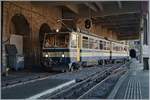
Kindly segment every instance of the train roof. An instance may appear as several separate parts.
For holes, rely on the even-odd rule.
[[[119,43],[121,44],[122,40],[121,42],[119,41],[108,38],[103,37],[93,33],[86,31],[81,30],[79,31],[74,31],[70,32],[72,31],[59,32],[55,32],[47,33],[45,34],[72,34],[70,33],[75,32],[82,34],[88,35],[96,37],[109,41]]]

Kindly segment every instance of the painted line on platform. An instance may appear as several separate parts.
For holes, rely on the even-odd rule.
[[[25,99],[36,99],[40,98],[40,97],[45,95],[48,94],[49,94],[53,92],[66,86],[70,85],[74,83],[76,83],[76,81],[75,80],[71,80],[71,81],[65,83],[55,87],[47,90],[35,95]]]
[[[28,81],[23,82],[14,84],[13,85],[9,85],[4,87],[1,88],[3,89],[10,88],[20,85],[24,85],[25,84],[34,82],[42,80],[49,78],[49,76],[46,77],[35,79]]]
[[[139,80],[138,79],[139,87],[139,99],[142,99],[141,87],[141,84]]]
[[[111,92],[107,98],[108,99],[114,99],[119,89],[123,82],[127,77],[129,72],[127,72],[122,76],[121,77],[116,84],[114,88]]]

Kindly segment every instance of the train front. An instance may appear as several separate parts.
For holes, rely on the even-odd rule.
[[[48,70],[50,70],[63,71],[67,69],[68,66],[69,68],[68,63],[70,63],[69,52],[69,33],[46,33],[44,38],[43,47],[42,57],[41,62],[45,69],[46,68]]]

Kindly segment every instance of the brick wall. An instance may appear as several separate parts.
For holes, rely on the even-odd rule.
[[[29,24],[30,29],[29,38],[30,36],[29,43],[31,43],[27,45],[30,45],[30,52],[29,50],[31,57],[32,55],[32,63],[36,64],[37,62],[37,55],[39,51],[38,47],[39,39],[39,32],[40,28],[43,23],[47,23],[52,30],[61,27],[61,25],[58,25],[57,20],[61,15],[60,9],[56,7],[50,7],[43,5],[37,5],[32,4],[29,2],[4,2],[3,5],[3,29],[2,36],[3,36],[2,40],[5,41],[9,38],[11,34],[15,34],[14,31],[14,27],[12,21],[11,21],[14,15],[19,14],[23,15]],[[3,55],[2,59],[3,67],[2,71],[6,69],[5,68],[3,68],[7,66],[6,61],[5,50],[4,46],[5,44],[9,44],[9,41],[8,41],[3,44]]]

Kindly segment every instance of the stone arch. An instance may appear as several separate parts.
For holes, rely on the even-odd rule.
[[[45,33],[53,32],[52,31],[50,27],[47,23],[43,23],[40,28],[39,33],[40,46],[42,49],[42,45]]]
[[[130,49],[130,57],[132,58],[136,58],[136,50],[134,49]]]
[[[23,48],[24,62],[24,66],[27,67],[25,66],[30,66],[32,64],[31,61],[32,60],[31,53],[32,52],[31,49],[31,45],[28,44],[31,44],[31,39],[30,35],[31,36],[30,34],[31,32],[29,23],[24,15],[20,13],[16,13],[18,14],[14,14],[11,18],[11,27],[10,25],[11,29],[11,34],[14,34],[23,36]]]
[[[42,56],[42,50],[44,38],[45,33],[49,33],[52,32],[51,28],[50,27],[47,23],[43,23],[40,27],[39,34],[39,51],[40,49],[39,54],[39,59],[40,61],[40,57]]]

